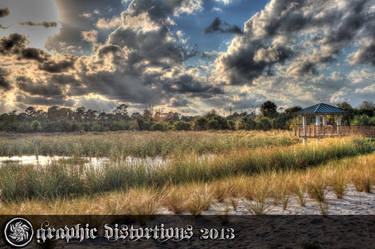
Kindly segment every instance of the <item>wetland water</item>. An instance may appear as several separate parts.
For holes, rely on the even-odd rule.
[[[34,165],[45,166],[54,163],[59,163],[75,165],[80,165],[98,167],[108,164],[112,162],[123,162],[128,165],[131,166],[148,165],[146,166],[159,167],[165,165],[168,161],[168,159],[164,159],[161,157],[148,157],[144,158],[128,156],[122,160],[112,160],[106,157],[80,157],[54,156],[45,156],[26,155],[22,156],[0,157],[0,166],[11,164],[30,165]]]

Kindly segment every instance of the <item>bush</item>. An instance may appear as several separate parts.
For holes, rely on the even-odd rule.
[[[207,128],[208,119],[204,117],[199,117],[195,119],[193,123],[193,129],[196,130],[206,130]]]
[[[120,121],[115,121],[111,122],[110,127],[110,128],[112,131],[121,130],[128,130],[129,128],[129,123],[124,120],[118,120]]]
[[[256,129],[263,130],[270,130],[272,127],[270,120],[267,118],[264,117],[260,119],[256,124]]]
[[[31,126],[32,131],[37,132],[42,130],[42,127],[39,121],[35,120],[33,121],[32,121],[30,126]]]
[[[30,123],[22,122],[18,124],[17,129],[18,132],[31,132],[32,130],[31,131],[31,126],[28,124]]]
[[[213,120],[209,120],[207,123],[208,130],[209,129],[215,130],[220,128],[219,123],[216,119],[211,119]]]
[[[140,130],[151,130],[151,122],[145,121],[144,119],[140,118],[138,119],[137,120],[138,126]]]
[[[255,119],[249,118],[251,117],[248,117],[244,118],[245,125],[245,129],[248,130],[253,130],[255,129],[257,124],[254,120]]]
[[[351,123],[351,125],[359,125],[366,126],[371,125],[371,119],[366,115],[358,115],[356,116],[355,116]]]
[[[173,128],[176,130],[191,130],[191,123],[183,121],[178,121],[174,124]]]
[[[154,123],[151,127],[152,130],[157,131],[166,131],[168,128],[166,124],[161,122],[156,122],[158,123]]]

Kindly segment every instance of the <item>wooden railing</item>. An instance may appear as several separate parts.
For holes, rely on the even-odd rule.
[[[332,125],[322,126],[309,125],[305,126],[298,126],[294,127],[294,132],[296,136],[301,137],[309,138],[332,137],[341,136],[360,135],[368,137],[375,137],[375,126],[340,126]]]

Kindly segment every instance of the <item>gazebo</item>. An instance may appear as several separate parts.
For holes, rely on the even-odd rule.
[[[375,127],[361,126],[342,126],[342,115],[346,114],[349,112],[343,109],[327,104],[321,103],[306,108],[296,112],[295,113],[296,116],[302,116],[302,124],[294,127],[295,136],[302,137],[304,142],[305,142],[307,138],[314,138],[319,139],[319,138],[340,136],[355,135],[371,136],[375,136]],[[327,125],[327,115],[331,115],[336,116],[336,123],[332,125]],[[315,116],[315,125],[311,125],[307,124],[307,116]]]

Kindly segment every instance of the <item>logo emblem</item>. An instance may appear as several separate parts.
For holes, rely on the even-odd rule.
[[[7,222],[4,231],[5,238],[7,242],[11,245],[15,247],[24,247],[30,243],[33,237],[33,229],[32,224],[27,220],[22,218],[16,217],[18,218],[14,218]]]

